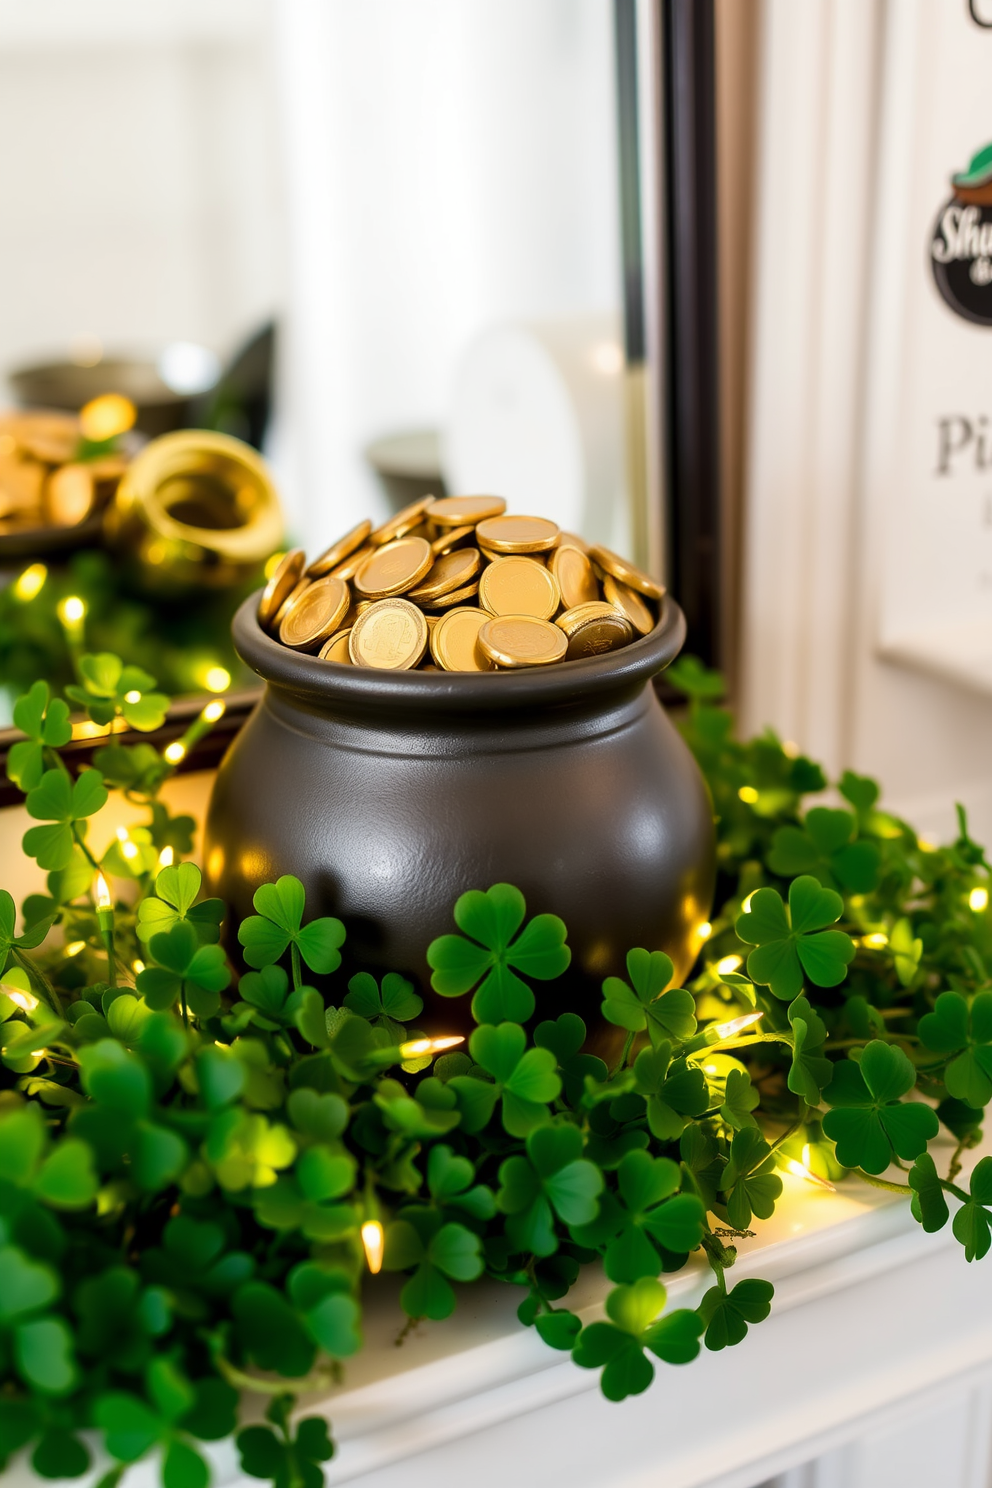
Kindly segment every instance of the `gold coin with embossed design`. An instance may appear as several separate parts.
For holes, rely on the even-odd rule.
[[[404,537],[375,550],[354,576],[354,587],[361,595],[375,599],[397,596],[414,587],[426,577],[435,561],[429,542],[421,537]]]
[[[633,628],[626,616],[602,600],[574,607],[558,617],[556,623],[567,639],[567,660],[574,660],[611,651],[628,644],[633,636]]]
[[[549,552],[558,542],[560,530],[556,523],[540,517],[502,515],[479,522],[476,531],[478,541],[494,552],[505,555]]]
[[[416,603],[431,604],[439,598],[465,586],[475,577],[481,565],[481,559],[477,549],[471,547],[456,550],[435,559],[426,579],[408,592],[408,597]]]
[[[479,582],[480,605],[494,615],[529,615],[544,620],[550,619],[558,610],[561,600],[559,586],[554,576],[543,564],[525,556],[511,556],[494,560],[484,569]]]
[[[279,640],[291,648],[302,650],[318,650],[339,628],[349,608],[350,596],[347,584],[340,579],[329,576],[309,584],[299,596],[291,602],[279,626]]]
[[[493,671],[494,664],[478,645],[479,631],[491,617],[483,610],[471,607],[460,607],[446,612],[432,629],[430,636],[430,650],[435,662],[444,671]]]
[[[424,616],[417,606],[404,599],[390,598],[373,603],[356,621],[349,637],[349,652],[353,664],[382,669],[401,670],[415,668],[424,655],[428,639],[428,626]]]
[[[458,527],[466,524],[474,525],[486,519],[498,516],[505,512],[506,500],[497,496],[478,495],[476,496],[453,496],[442,498],[434,502],[430,510],[430,520],[441,527]]]
[[[570,543],[561,542],[551,554],[548,561],[549,570],[558,581],[562,603],[567,609],[582,604],[598,601],[600,597],[599,585],[591,563],[585,553]]]
[[[567,637],[557,626],[545,620],[526,615],[493,616],[479,629],[479,647],[499,667],[513,668],[554,663],[565,659],[568,643]]]
[[[345,665],[352,665],[349,648],[350,628],[338,631],[328,640],[319,652],[319,659]]]

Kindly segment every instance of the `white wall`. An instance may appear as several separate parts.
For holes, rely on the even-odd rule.
[[[440,424],[446,410],[454,363],[476,330],[501,319],[554,317],[616,309],[619,299],[619,237],[610,0],[287,0],[279,0],[274,13],[284,132],[290,284],[283,433],[288,485],[303,535],[316,545],[360,512],[377,508],[380,496],[360,454],[365,441],[398,428]]]

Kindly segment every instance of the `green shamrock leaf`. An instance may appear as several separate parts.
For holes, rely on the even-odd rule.
[[[38,784],[28,792],[25,804],[29,814],[36,819],[51,824],[30,828],[23,836],[24,851],[44,869],[59,870],[66,868],[73,856],[74,832],[85,819],[99,811],[109,798],[98,771],[91,769],[82,770],[74,782],[64,769],[52,769],[44,772]]]
[[[477,1278],[484,1268],[480,1237],[458,1222],[445,1222],[437,1211],[421,1206],[408,1206],[402,1210],[396,1221],[386,1227],[383,1268],[390,1271],[416,1269],[401,1291],[401,1304],[409,1316],[442,1320],[453,1312],[456,1299],[450,1281],[468,1282]]]
[[[701,1243],[706,1209],[695,1193],[679,1193],[682,1177],[678,1164],[667,1158],[653,1158],[642,1150],[633,1150],[623,1157],[617,1167],[618,1194],[603,1197],[600,1216],[591,1223],[572,1226],[573,1237],[581,1244],[596,1248],[606,1243],[604,1265],[607,1276],[617,1282],[633,1282],[644,1276],[657,1277],[667,1255],[686,1255]]]
[[[770,986],[774,996],[791,1001],[802,991],[803,973],[819,987],[839,986],[855,953],[854,941],[844,932],[824,929],[841,918],[844,901],[832,890],[821,887],[816,878],[806,875],[796,878],[790,886],[788,910],[776,890],[762,887],[751,896],[750,909],[736,920],[736,933],[741,940],[756,947],[747,958],[747,972],[754,982]]]
[[[823,1055],[827,1032],[825,1024],[804,996],[799,996],[789,1007],[788,1016],[793,1032],[793,1057],[787,1081],[789,1090],[800,1096],[811,1108],[818,1105],[823,1090],[832,1078],[833,1064]]]
[[[238,982],[238,994],[243,1001],[262,1015],[258,1020],[259,1027],[272,1030],[291,1020],[296,1010],[296,1002],[290,1003],[289,976],[285,969],[276,965],[270,965],[256,972],[245,972]],[[318,995],[323,1016],[323,1002]]]
[[[44,772],[44,748],[59,748],[71,740],[71,728],[68,705],[60,698],[51,699],[48,685],[43,679],[34,683],[27,694],[18,698],[13,709],[13,725],[28,737],[11,745],[7,753],[6,771],[9,778],[25,793],[38,786]]]
[[[914,1216],[926,1232],[936,1232],[945,1225],[949,1217],[949,1213],[944,1193],[933,1158],[928,1152],[924,1152],[916,1160],[909,1174],[909,1185],[914,1190],[911,1207]]]
[[[608,977],[603,984],[602,1014],[607,1020],[632,1032],[647,1030],[655,1048],[665,1039],[683,1041],[691,1037],[696,1030],[695,1005],[692,994],[682,989],[664,990],[672,979],[674,968],[671,959],[661,951],[650,952],[640,948],[628,952],[626,963],[631,985],[615,977]]]
[[[348,984],[349,989],[342,1004],[355,1014],[370,1021],[387,1034],[391,1043],[398,1044],[410,1037],[403,1025],[417,1017],[423,1008],[423,1001],[415,992],[409,981],[395,973],[387,973],[382,980],[381,989],[369,973],[361,972],[352,977]]]
[[[103,1429],[107,1453],[125,1463],[135,1462],[157,1445],[162,1451],[162,1481],[166,1488],[207,1488],[211,1477],[208,1464],[188,1438],[194,1435],[206,1439],[217,1439],[230,1433],[236,1424],[237,1393],[222,1380],[209,1378],[193,1383],[173,1360],[163,1356],[152,1359],[145,1371],[146,1400],[124,1390],[108,1390],[97,1397],[93,1410],[94,1423]]]
[[[136,932],[140,940],[147,943],[155,935],[169,931],[174,925],[182,921],[193,925],[200,943],[214,944],[220,939],[220,925],[224,917],[225,907],[222,899],[214,898],[196,903],[202,880],[200,869],[192,863],[182,863],[161,869],[155,881],[155,897],[144,898],[139,904]]]
[[[736,1130],[756,1127],[756,1122],[752,1113],[760,1102],[760,1093],[753,1087],[749,1073],[746,1069],[730,1068],[726,1076],[724,1099],[720,1107],[720,1115],[726,1125]]]
[[[0,1180],[31,1192],[49,1207],[66,1210],[80,1210],[89,1207],[95,1200],[99,1187],[99,1178],[93,1163],[93,1154],[86,1143],[76,1138],[62,1138],[50,1151],[48,1131],[38,1105],[27,1105],[9,1110],[0,1119]]]
[[[580,1017],[573,1013],[564,1013],[554,1020],[545,1020],[538,1024],[533,1035],[535,1046],[550,1049],[555,1055],[568,1102],[574,1107],[579,1107],[584,1092],[586,1075],[598,1082],[605,1080],[608,1072],[606,1064],[598,1057],[581,1052],[586,1038],[586,1025]]]
[[[939,1123],[936,1113],[925,1104],[900,1100],[916,1083],[916,1071],[906,1055],[898,1048],[875,1039],[864,1047],[860,1064],[848,1058],[836,1064],[830,1085],[825,1089],[824,1098],[832,1108],[823,1119],[823,1132],[836,1144],[837,1160],[845,1167],[859,1167],[872,1174],[882,1173],[895,1155],[905,1160],[917,1159],[925,1150],[928,1140],[937,1134]]]
[[[274,884],[262,884],[254,894],[253,903],[258,914],[244,919],[237,934],[248,965],[257,969],[274,963],[291,947],[316,974],[327,974],[337,969],[341,961],[339,950],[345,939],[345,929],[340,921],[331,917],[318,918],[303,926],[302,922],[305,905],[305,891],[301,882],[291,875],[284,875]]]
[[[824,887],[835,889],[838,883],[850,893],[869,893],[877,887],[882,857],[875,843],[857,839],[858,823],[852,812],[819,806],[808,811],[802,828],[790,825],[780,827],[773,836],[771,849],[766,860],[771,871],[783,877],[792,878],[805,874],[813,875]]]
[[[231,977],[223,949],[217,945],[201,945],[196,929],[187,920],[177,920],[170,930],[152,935],[148,949],[157,964],[139,972],[135,984],[150,1009],[157,1011],[166,1010],[179,1000],[198,1018],[212,1017],[220,1007],[219,993],[229,985]]]
[[[601,1391],[608,1400],[617,1401],[644,1391],[654,1378],[654,1368],[645,1355],[645,1348],[667,1363],[687,1363],[698,1355],[702,1323],[694,1312],[682,1309],[661,1317],[667,1296],[665,1289],[655,1278],[645,1276],[631,1284],[616,1287],[608,1294],[605,1305],[610,1322],[591,1323],[579,1333],[572,1356],[575,1363],[584,1368],[602,1368]]]
[[[0,889],[0,973],[6,966],[8,957],[13,948],[18,948],[23,950],[36,948],[45,939],[53,923],[53,918],[47,916],[31,924],[19,937],[16,933],[16,911],[14,901],[8,891]]]
[[[988,1206],[992,1204],[992,1158],[986,1157],[978,1163],[972,1173],[970,1183],[970,1200],[957,1211],[952,1222],[952,1230],[955,1237],[964,1247],[967,1261],[984,1258],[992,1245],[992,1220]]]
[[[956,1055],[948,1063],[944,1072],[944,1082],[950,1095],[977,1109],[984,1108],[992,1097],[992,992],[979,992],[969,1003],[959,992],[947,991],[938,996],[933,1010],[920,1019],[918,1032],[925,1046],[937,1054]]]
[[[691,1064],[684,1058],[671,1061],[671,1044],[664,1040],[655,1048],[645,1048],[638,1055],[633,1066],[635,1089],[646,1101],[648,1126],[652,1134],[660,1141],[674,1141],[680,1137],[692,1116],[700,1115],[707,1108],[708,1095],[705,1077],[697,1065]]]
[[[533,1127],[549,1120],[547,1105],[561,1094],[561,1079],[557,1073],[555,1057],[550,1050],[536,1047],[527,1050],[524,1030],[517,1023],[503,1022],[497,1026],[484,1024],[475,1030],[469,1041],[469,1050],[473,1059],[494,1081],[494,1091],[490,1111],[496,1099],[502,1096],[502,1120],[507,1133],[517,1137],[526,1137]],[[462,1093],[467,1083],[482,1084],[469,1076],[455,1078],[449,1084]]]
[[[149,732],[162,726],[169,708],[169,697],[153,690],[157,680],[137,666],[126,665],[112,652],[83,655],[77,663],[82,685],[73,684],[66,687],[66,695],[86,707],[92,720],[101,725],[109,724],[117,716],[121,716],[130,727],[140,732]]]
[[[745,1128],[735,1134],[720,1187],[727,1196],[726,1207],[729,1222],[737,1230],[747,1230],[753,1214],[763,1219],[770,1218],[783,1188],[782,1180],[775,1174],[775,1157],[758,1128]]]
[[[535,1127],[526,1138],[526,1156],[511,1156],[499,1168],[500,1188],[496,1196],[497,1207],[508,1216],[506,1233],[514,1249],[546,1257],[557,1250],[559,1241],[555,1231],[555,1217],[568,1225],[582,1225],[594,1219],[598,1211],[598,1197],[604,1185],[599,1168],[584,1158],[582,1134],[576,1126],[562,1124]]]
[[[897,976],[901,986],[909,986],[916,975],[923,951],[923,940],[914,936],[911,920],[904,917],[897,921],[889,937],[889,949],[892,955]]]
[[[427,1169],[428,1187],[435,1204],[458,1208],[480,1220],[488,1220],[494,1217],[496,1210],[495,1195],[486,1184],[471,1185],[476,1170],[468,1158],[456,1155],[446,1143],[435,1143],[430,1150]]]
[[[738,1344],[746,1337],[748,1326],[765,1320],[769,1314],[774,1291],[771,1283],[755,1278],[747,1278],[738,1283],[728,1295],[717,1285],[706,1292],[697,1311],[706,1330],[704,1340],[707,1348],[714,1351]]]
[[[566,931],[563,921],[551,914],[536,915],[514,940],[527,912],[523,895],[511,885],[498,883],[485,892],[474,890],[461,895],[454,906],[454,920],[464,935],[444,935],[429,945],[426,957],[432,970],[431,986],[443,997],[461,996],[481,982],[472,1000],[472,1014],[478,1023],[526,1022],[535,1010],[533,990],[511,969],[538,980],[551,980],[561,975],[570,964],[571,950],[564,944]]]
[[[726,680],[718,670],[707,669],[698,657],[683,654],[666,670],[666,681],[678,690],[695,701],[717,701],[725,696],[727,689]]]
[[[59,1298],[60,1284],[57,1272],[51,1267],[30,1257],[18,1245],[0,1244],[0,1348],[24,1383],[44,1394],[58,1396],[69,1391],[78,1379],[71,1331],[61,1317],[49,1314],[48,1309]]]
[[[274,1398],[266,1413],[266,1418],[277,1426],[278,1434],[265,1426],[257,1425],[245,1428],[239,1432],[236,1439],[243,1471],[249,1475],[272,1481],[274,1488],[323,1488],[324,1474],[320,1464],[333,1458],[334,1446],[328,1434],[327,1424],[321,1417],[307,1417],[299,1422],[294,1436],[290,1426],[290,1413],[296,1401],[292,1394]]]

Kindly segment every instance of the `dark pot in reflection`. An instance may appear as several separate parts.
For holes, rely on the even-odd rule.
[[[307,886],[307,916],[337,914],[348,927],[345,968],[335,982],[355,966],[403,971],[418,983],[427,1005],[419,1023],[426,1032],[467,1031],[470,999],[443,1000],[431,992],[425,951],[432,938],[453,930],[452,905],[461,892],[503,881],[516,884],[526,897],[528,913],[553,912],[565,920],[574,959],[563,979],[536,986],[539,1017],[574,1009],[597,1029],[602,977],[623,971],[630,946],[666,950],[682,979],[699,952],[699,928],[708,917],[714,880],[714,835],[710,800],[696,764],[660,705],[650,680],[677,655],[686,631],[682,612],[668,599],[654,632],[617,653],[554,666],[487,674],[392,672],[335,665],[282,647],[262,631],[255,618],[257,595],[241,606],[232,625],[237,652],[268,683],[264,697],[221,764],[209,807],[204,854],[210,892],[225,898],[238,918],[248,914],[258,884],[292,872]]]

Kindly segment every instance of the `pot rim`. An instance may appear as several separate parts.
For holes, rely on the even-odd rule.
[[[339,706],[380,709],[411,708],[431,712],[511,711],[540,705],[586,701],[596,694],[636,691],[671,663],[680,651],[686,636],[686,621],[680,606],[667,594],[661,603],[660,619],[651,632],[618,651],[574,661],[493,673],[395,671],[342,665],[282,646],[262,629],[256,617],[261,589],[242,602],[231,623],[235,649],[246,664],[271,685],[320,707]]]

